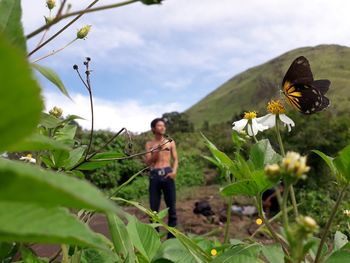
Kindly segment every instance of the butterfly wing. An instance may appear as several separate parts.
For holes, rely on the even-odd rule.
[[[294,60],[283,79],[282,84],[282,88],[283,92],[287,99],[290,105],[297,110],[305,114],[311,114],[322,110],[329,106],[329,99],[323,95],[328,91],[330,84],[330,80],[318,80],[314,81],[309,62],[305,57],[301,56]]]
[[[320,90],[311,85],[297,84],[293,85],[290,91],[294,91],[285,94],[288,102],[297,110],[305,114],[310,114],[321,111],[329,106],[329,99],[322,94]]]
[[[282,86],[284,90],[285,85],[289,83],[294,84],[300,84],[298,83],[306,84],[310,85],[314,81],[313,76],[309,62],[305,57],[301,56],[294,60],[289,68],[286,73],[284,79],[283,77]]]

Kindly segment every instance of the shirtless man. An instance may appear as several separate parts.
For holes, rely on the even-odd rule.
[[[166,138],[165,137],[166,126],[164,119],[158,118],[151,121],[151,128],[154,135],[154,139],[146,143],[146,151],[156,150],[151,153],[146,154],[145,161],[151,168],[150,172],[149,195],[150,207],[152,211],[159,211],[161,198],[161,193],[163,192],[166,205],[168,208],[168,226],[175,227],[177,222],[176,211],[176,198],[175,179],[178,166],[178,161],[175,142]],[[170,233],[168,233],[168,238],[175,237]],[[173,165],[171,167],[171,160],[173,161]]]

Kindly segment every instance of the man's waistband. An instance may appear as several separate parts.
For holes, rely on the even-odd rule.
[[[172,170],[172,169],[169,165],[168,167],[158,168],[152,168],[150,171],[151,174],[156,174],[162,176],[167,174],[173,171]]]

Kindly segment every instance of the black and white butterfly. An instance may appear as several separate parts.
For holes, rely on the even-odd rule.
[[[301,56],[294,60],[283,79],[282,84],[282,93],[286,96],[287,100],[291,106],[300,112],[306,114],[310,114],[321,111],[326,108],[330,105],[330,101],[325,95],[328,90],[331,83],[328,79],[314,80],[311,70],[309,62],[305,57]]]

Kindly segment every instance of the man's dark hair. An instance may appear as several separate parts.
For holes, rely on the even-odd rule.
[[[160,121],[164,123],[165,125],[166,123],[166,121],[162,118],[157,118],[153,120],[152,119],[151,125],[150,125],[152,129],[156,127],[157,123]]]

